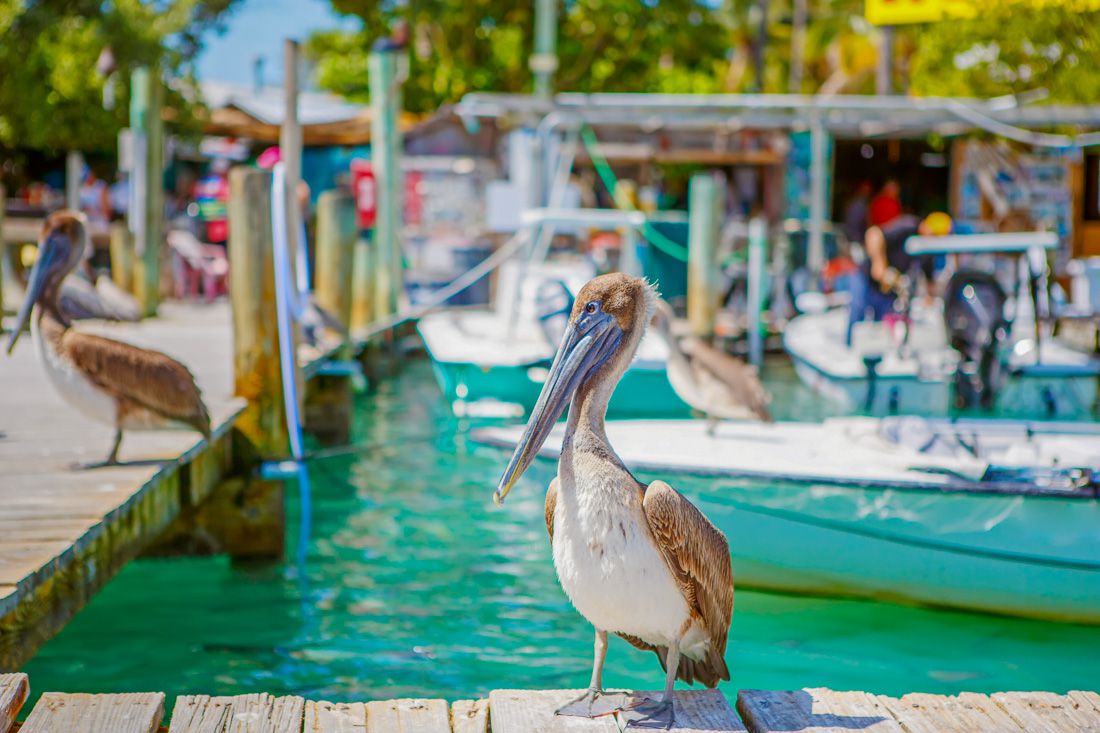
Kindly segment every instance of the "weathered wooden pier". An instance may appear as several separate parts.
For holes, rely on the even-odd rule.
[[[122,444],[121,465],[92,470],[74,470],[73,465],[97,460],[107,453],[113,430],[83,417],[60,399],[40,366],[29,340],[0,362],[0,509],[0,672],[17,670],[126,563],[140,554],[227,553],[236,557],[279,556],[283,548],[283,483],[260,477],[260,463],[287,457],[287,425],[279,358],[271,235],[271,174],[242,168],[231,175],[231,303],[160,305],[158,316],[136,324],[81,324],[79,328],[170,354],[185,363],[196,376],[212,416],[213,436],[208,442],[192,432],[126,433]],[[349,377],[326,368],[333,358],[351,359],[358,346],[331,334],[329,340],[310,346],[295,340],[306,429],[340,442],[346,441],[351,415]],[[369,284],[350,278],[357,245],[349,197],[334,193],[323,193],[318,224],[317,299],[348,325],[358,292],[364,298]]]
[[[262,693],[225,697],[189,694],[175,700],[167,728],[163,723],[168,709],[164,693],[76,694],[45,692],[21,725],[14,722],[30,692],[26,674],[0,675],[0,733],[70,733],[262,733],[611,733],[648,727],[633,713],[590,719],[555,717],[554,710],[579,693],[575,690],[495,690],[484,700],[409,699],[338,703]],[[913,693],[897,698],[861,692],[839,692],[821,688],[792,691],[741,690],[735,710],[718,690],[677,691],[675,733],[715,733],[731,731],[829,733],[858,730],[874,733],[928,733],[988,731],[1021,733],[1100,731],[1100,694],[1073,690],[1065,695],[1037,692],[943,695]]]

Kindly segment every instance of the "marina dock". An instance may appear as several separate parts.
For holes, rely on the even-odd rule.
[[[172,707],[170,723],[163,724],[169,710],[165,693],[77,694],[45,692],[21,725],[14,721],[30,693],[27,674],[0,675],[0,733],[47,733],[53,731],[82,731],[88,733],[307,733],[531,733],[616,733],[627,728],[646,728],[632,713],[593,719],[556,717],[553,710],[579,693],[574,690],[496,690],[479,700],[406,699],[342,703],[309,700],[296,696],[275,697],[265,693],[226,697],[194,695],[179,696]],[[897,698],[861,692],[841,692],[817,688],[792,691],[741,690],[735,710],[718,690],[678,691],[675,695],[677,733],[802,731],[812,733],[860,730],[876,733],[938,733],[944,731],[992,731],[1018,733],[1025,731],[1100,731],[1100,694],[1073,690],[1065,695],[1039,692],[967,693],[951,696],[913,693]]]
[[[229,551],[239,555],[281,551],[281,526],[281,492],[257,491],[265,482],[242,479],[227,483],[237,458],[232,431],[245,409],[246,401],[234,395],[233,339],[229,303],[207,306],[164,304],[159,317],[136,324],[101,324],[81,327],[183,359],[195,375],[211,413],[213,437],[209,443],[192,431],[126,433],[122,445],[120,466],[76,471],[72,465],[101,459],[110,445],[112,430],[72,411],[51,386],[29,342],[16,349],[3,365],[5,389],[0,394],[0,410],[11,417],[0,440],[0,575],[0,670],[17,670],[91,598],[125,563],[149,549],[177,521],[201,508],[219,486],[249,507],[237,517],[252,524],[236,527],[239,545]],[[299,355],[306,378],[316,373],[327,354],[303,346]]]

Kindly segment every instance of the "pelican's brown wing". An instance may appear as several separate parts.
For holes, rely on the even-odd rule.
[[[683,347],[690,356],[695,367],[702,369],[725,386],[733,397],[747,408],[761,420],[767,422],[773,422],[769,409],[770,395],[762,385],[757,370],[752,366],[697,339],[685,339]]]
[[[687,603],[692,616],[701,621],[711,643],[706,659],[693,661],[682,656],[677,676],[690,683],[694,677],[712,688],[721,680],[730,680],[724,656],[732,613],[734,592],[730,552],[726,538],[697,508],[665,482],[655,481],[646,488],[643,507],[651,532]]]
[[[209,438],[210,432],[210,419],[194,377],[184,365],[167,355],[94,335],[68,330],[62,335],[59,349],[96,385],[120,399],[169,419],[190,425]]]
[[[558,487],[559,481],[556,475],[548,487],[545,500],[545,519],[547,530],[552,544],[553,541],[554,527],[554,515],[558,493]]]

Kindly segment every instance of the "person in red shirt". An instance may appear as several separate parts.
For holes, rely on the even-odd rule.
[[[885,182],[877,195],[872,199],[869,209],[868,224],[873,227],[885,225],[902,214],[902,209],[900,198],[900,185],[896,179],[891,178]]]

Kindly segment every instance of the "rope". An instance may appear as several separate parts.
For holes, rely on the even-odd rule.
[[[615,199],[614,192],[618,182],[609,163],[597,151],[598,140],[590,126],[585,125],[580,132],[590,159],[601,181],[610,195],[617,208],[623,208]],[[645,222],[642,231],[643,237],[657,250],[672,258],[682,262],[689,262],[689,249],[665,235],[649,222]],[[747,252],[740,250],[731,253],[721,260],[720,268],[736,263],[743,263],[747,261]],[[629,210],[638,210],[632,205]]]
[[[527,241],[526,231],[521,230],[487,258],[456,278],[447,285],[433,292],[429,300],[405,311],[373,322],[355,336],[365,341],[402,323],[422,317],[442,305],[450,298],[474,284],[516,253]]]
[[[615,199],[614,193],[618,182],[608,162],[597,151],[598,140],[590,127],[586,125],[581,129],[581,136],[590,159],[597,173],[615,204],[616,208],[625,209]],[[658,230],[651,223],[647,222],[643,225],[642,231],[643,237],[654,247],[668,256],[683,262],[688,262],[688,249],[684,246],[666,236]],[[632,206],[628,210],[638,210]]]

